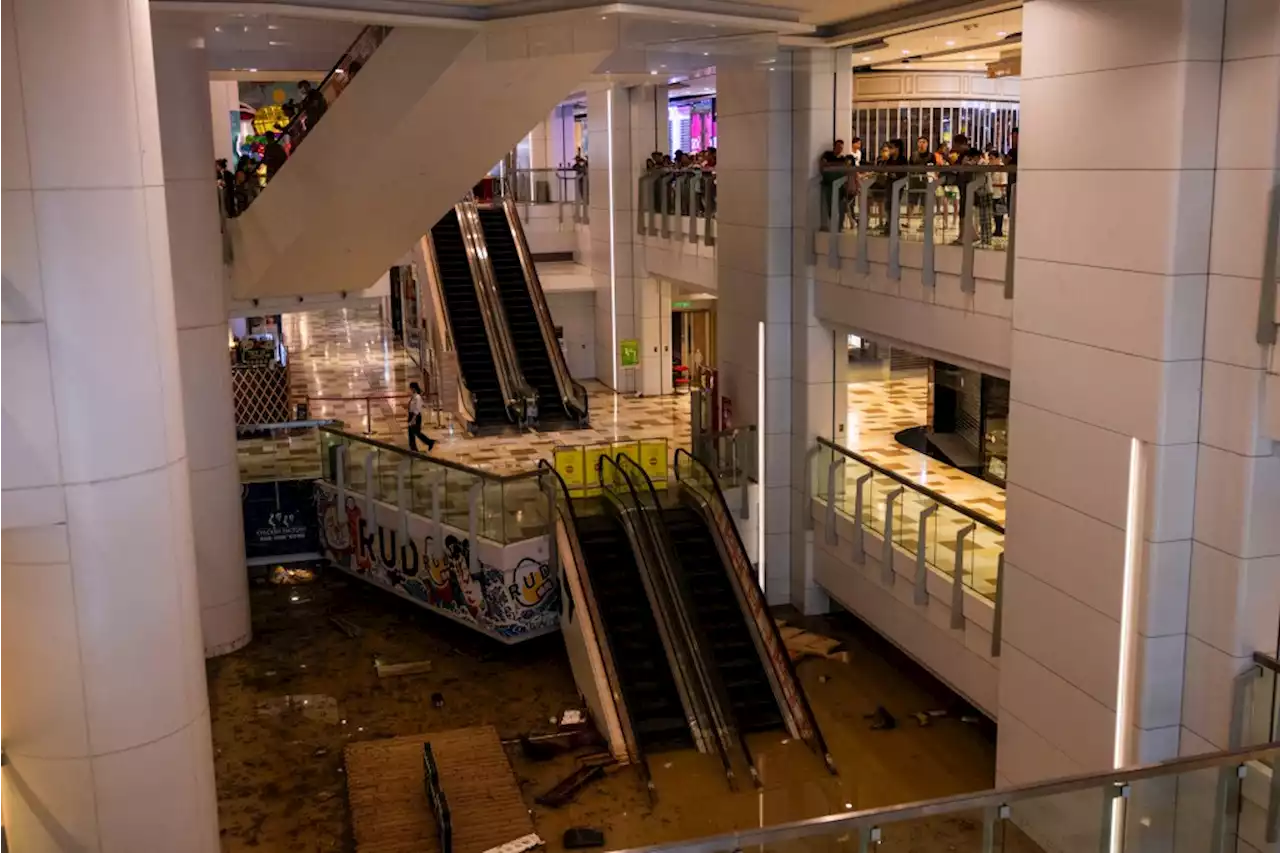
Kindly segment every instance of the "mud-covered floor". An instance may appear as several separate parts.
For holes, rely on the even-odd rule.
[[[504,738],[552,730],[550,719],[580,703],[558,634],[508,648],[333,570],[309,584],[293,586],[255,585],[252,591],[254,641],[243,650],[208,663],[223,851],[353,851],[345,796],[341,750],[349,742],[492,723]],[[849,616],[832,616],[806,625],[845,640],[851,662],[806,660],[798,669],[840,772],[832,777],[807,748],[780,735],[753,735],[749,742],[764,784],[761,791],[744,782],[734,794],[710,757],[690,752],[652,755],[653,800],[632,768],[621,769],[582,791],[573,803],[557,810],[534,806],[533,799],[573,769],[572,756],[533,764],[512,747],[508,751],[540,834],[556,852],[566,826],[591,826],[605,831],[607,849],[627,848],[820,815],[985,789],[994,785],[995,733],[987,723],[962,722],[956,698]],[[982,832],[976,820],[945,819],[910,831],[912,851],[945,853]],[[390,663],[431,660],[428,674],[379,679],[374,668],[377,659]],[[873,732],[866,718],[880,704],[897,717],[897,729]],[[922,729],[910,715],[934,707],[954,711]],[[330,620],[335,615],[360,628],[360,636],[350,637]]]

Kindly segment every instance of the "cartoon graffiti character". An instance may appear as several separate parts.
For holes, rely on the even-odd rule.
[[[456,572],[455,576],[458,580],[461,590],[463,600],[470,615],[477,621],[482,621],[486,605],[483,587],[478,575],[474,575],[465,567]]]
[[[334,500],[321,490],[317,490],[317,503],[321,518],[321,528],[324,546],[329,553],[330,559],[337,563],[344,564],[348,563],[353,547],[354,540],[351,535],[349,524]]]
[[[346,512],[354,557],[353,569],[362,574],[367,573],[371,566],[370,556],[366,548],[362,547],[362,514],[357,501],[352,497],[347,497],[346,502]]]
[[[554,588],[546,564],[527,556],[518,563],[514,573],[514,582],[510,591],[511,596],[514,601],[525,608],[531,608],[541,604]]]

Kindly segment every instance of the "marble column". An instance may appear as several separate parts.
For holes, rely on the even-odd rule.
[[[251,635],[239,469],[236,454],[233,400],[227,343],[228,291],[223,260],[210,120],[209,85],[204,44],[198,17],[185,13],[154,13],[153,26],[169,240],[193,515],[195,519],[195,548],[205,655],[210,657],[234,651],[249,642]]]
[[[1258,437],[1261,353],[1251,334],[1261,262],[1262,180],[1276,165],[1275,5],[1221,0],[1087,2],[1083,0],[1037,0],[1024,6],[1024,45],[1004,613],[1000,682],[998,782],[1015,783],[1176,756],[1191,737],[1224,747],[1233,675],[1260,637],[1275,649],[1280,541],[1273,519],[1280,517],[1280,459]],[[1105,138],[1126,140],[1122,145],[1097,144],[1100,128]],[[1269,115],[1269,128],[1252,124]]]
[[[84,4],[66,0],[3,0],[3,15],[3,350],[3,621],[4,823],[14,850],[178,850],[217,853],[219,842],[177,343],[148,3],[139,0]]]

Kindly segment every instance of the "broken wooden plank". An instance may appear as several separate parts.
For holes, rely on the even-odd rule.
[[[379,678],[395,677],[427,673],[431,671],[431,662],[426,660],[393,664],[387,664],[375,659],[375,669]]]

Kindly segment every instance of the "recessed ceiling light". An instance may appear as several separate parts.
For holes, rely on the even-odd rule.
[[[953,46],[955,45],[955,41],[953,40],[948,40],[945,42],[946,46]]]
[[[1009,34],[1005,31],[999,31],[995,34],[999,37],[1005,37]]]
[[[657,75],[658,72],[655,70],[651,70],[650,73],[652,75]]]
[[[861,61],[870,61],[872,57],[868,56],[863,56]]]
[[[222,32],[222,30],[221,26],[215,26],[214,28],[215,32]]]
[[[970,54],[965,57],[968,60],[972,60],[977,59],[976,55]]]
[[[901,52],[904,55],[909,55],[911,51],[907,49],[902,49]]]
[[[279,26],[274,24],[268,24],[267,29],[272,31],[280,29],[279,28]]]
[[[267,43],[271,46],[286,46],[291,43],[284,41],[276,41],[272,40]]]
[[[709,52],[703,52],[702,56],[709,56]]]
[[[660,64],[659,68],[661,68],[665,69],[667,66],[664,64]]]

